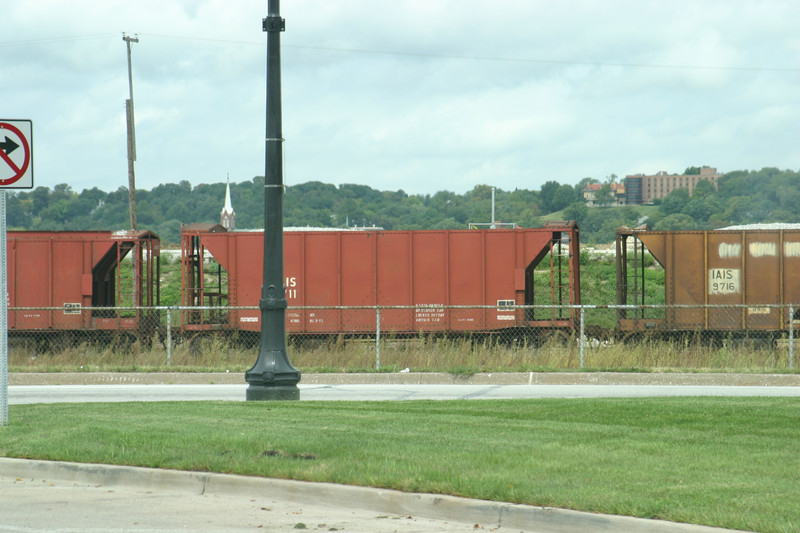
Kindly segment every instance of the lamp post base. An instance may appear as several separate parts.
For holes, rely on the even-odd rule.
[[[270,350],[263,347],[255,366],[245,373],[245,379],[249,385],[246,391],[246,401],[299,400],[301,394],[297,385],[301,378],[301,373],[291,365],[285,350]]]
[[[246,401],[288,401],[300,399],[300,389],[295,385],[286,385],[282,386],[270,385],[258,385],[250,384],[246,391]]]

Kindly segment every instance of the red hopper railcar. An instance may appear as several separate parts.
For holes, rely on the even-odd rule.
[[[575,325],[575,311],[568,306],[580,303],[579,229],[574,222],[550,222],[544,228],[520,229],[385,231],[381,230],[284,231],[284,267],[286,296],[288,304],[286,329],[289,334],[373,334],[377,327],[374,309],[306,309],[310,307],[409,306],[382,312],[381,331],[404,335],[426,332],[457,333],[488,333],[517,328],[540,337],[571,330]],[[260,311],[235,309],[240,306],[258,306],[261,294],[263,254],[263,231],[226,231],[222,226],[192,225],[182,228],[182,304],[186,306],[229,306],[222,312],[187,312],[182,319],[183,331],[260,331]],[[518,306],[551,305],[544,309],[522,308]]]
[[[157,324],[156,310],[151,309],[131,309],[124,311],[111,309],[117,307],[150,307],[158,305],[159,290],[158,286],[160,241],[157,235],[148,231],[56,231],[8,231],[7,236],[7,271],[9,306],[8,323],[10,336],[45,336],[57,334],[64,339],[66,334],[96,330],[126,332],[137,335],[153,333]],[[127,256],[128,262],[121,264]]]

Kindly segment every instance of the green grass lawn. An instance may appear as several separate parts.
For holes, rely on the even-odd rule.
[[[0,456],[148,466],[373,486],[670,520],[766,532],[787,532],[800,530],[800,403],[794,398],[660,398],[650,399],[368,402],[205,402],[25,405],[10,405],[10,426],[0,429]]]

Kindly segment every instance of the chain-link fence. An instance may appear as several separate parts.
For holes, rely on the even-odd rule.
[[[510,302],[501,306],[440,306],[288,307],[285,326],[291,363],[307,371],[432,370],[455,372],[590,369],[627,370],[692,369],[744,370],[794,369],[795,363],[795,307],[791,305],[729,306],[516,306]],[[261,311],[255,307],[224,307],[58,308],[9,308],[9,364],[12,369],[56,369],[63,368],[121,370],[160,367],[182,367],[235,370],[252,364],[259,349]]]

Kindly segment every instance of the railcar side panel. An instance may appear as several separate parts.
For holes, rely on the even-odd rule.
[[[8,246],[11,252],[8,256],[9,268],[9,307],[37,307],[50,306],[52,302],[50,291],[51,287],[50,283],[52,262],[50,256],[50,245],[48,241],[40,240],[25,240],[13,238],[9,232]],[[10,313],[9,329],[43,329],[51,327],[51,313],[40,310],[24,310]]]
[[[59,329],[77,329],[84,326],[82,319],[83,314],[79,311],[85,303],[82,296],[83,273],[91,270],[91,266],[87,266],[84,262],[84,248],[91,250],[91,244],[78,241],[69,241],[61,242],[51,241],[51,249],[53,269],[49,278],[51,298],[51,305],[58,306],[71,307],[79,312],[72,312],[65,310],[61,312],[53,312],[53,322],[52,327]]]
[[[703,282],[703,290],[692,303],[718,305],[735,305],[743,303],[744,289],[746,282],[743,275],[743,248],[742,233],[704,233],[707,243],[707,256],[706,265],[701,265],[694,277],[699,282]],[[733,308],[709,309],[707,323],[702,326],[716,330],[735,330],[743,328],[742,309]],[[693,324],[700,324],[699,320]]]
[[[284,275],[289,278],[296,277],[303,293],[306,306],[334,306],[341,305],[341,294],[340,273],[341,249],[339,236],[334,233],[311,233],[304,235],[303,264],[303,275],[302,279],[293,269],[285,268]],[[306,331],[333,333],[341,330],[341,313],[326,309],[320,310],[306,310]]]
[[[517,246],[515,233],[485,233],[485,270],[484,274],[485,300],[488,305],[496,305],[495,308],[485,310],[487,327],[491,329],[503,328],[516,323],[517,318],[516,314],[510,307],[517,303],[517,293],[515,285],[515,271],[517,264],[524,258],[520,254]]]
[[[412,257],[411,270],[413,305],[418,306],[414,311],[413,331],[441,331],[447,329],[448,319],[448,311],[443,307],[449,304],[448,295],[449,284],[448,277],[449,265],[448,261],[447,232],[408,232],[411,240]]]
[[[409,306],[413,305],[412,280],[412,255],[411,242],[408,234],[401,232],[378,232],[376,236],[376,257],[384,259],[377,261],[376,267],[376,304],[383,306]],[[410,309],[394,309],[381,313],[382,329],[389,331],[412,331],[414,312]]]
[[[743,250],[745,265],[744,271],[743,302],[748,305],[742,312],[742,321],[745,329],[781,329],[781,310],[762,306],[773,302],[784,303],[781,292],[782,264],[781,235],[777,232],[748,232],[745,237]]]
[[[795,304],[795,311],[800,304],[800,231],[796,232],[783,232],[783,241],[782,245],[783,257],[782,279],[783,291],[786,296],[784,299],[786,304]],[[781,321],[782,325],[788,323],[789,317],[784,315]]]
[[[483,266],[486,261],[484,243],[485,233],[458,232],[451,234],[449,245],[449,255],[451,264],[450,273],[450,301],[452,305],[459,306],[474,305],[475,302],[484,302],[486,283]],[[486,328],[485,311],[481,309],[451,309],[450,314],[450,328],[457,331],[480,331]]]
[[[343,232],[338,234],[339,246],[339,255],[341,267],[341,276],[339,280],[341,295],[341,305],[351,307],[376,306],[376,262],[372,259],[376,257],[376,243],[375,232]],[[346,309],[337,312],[339,321],[339,329],[343,326],[354,331],[371,331],[375,329],[375,312],[371,309]]]
[[[551,251],[551,241],[560,238],[562,231],[572,232],[572,241],[564,283],[569,285],[567,303],[579,304],[579,293],[573,285],[578,283],[577,227],[528,230],[364,231],[284,231],[284,282],[288,307],[352,307],[348,309],[288,309],[287,314],[287,332],[317,334],[370,333],[376,330],[375,310],[359,307],[390,306],[414,306],[410,309],[382,311],[381,326],[383,331],[405,333],[448,331],[485,331],[534,325],[516,305],[529,305],[526,272]],[[183,256],[186,263],[200,253],[192,247],[209,251],[226,271],[230,305],[258,306],[262,280],[263,232],[185,231]],[[230,316],[239,318],[219,327],[259,331],[260,312],[232,310]],[[183,280],[191,283],[183,289],[186,294],[203,293],[203,276],[186,274]],[[203,325],[196,320],[186,325],[187,329],[203,329]],[[492,306],[488,309],[449,309],[460,306]],[[571,326],[568,320],[557,323],[559,327]]]

